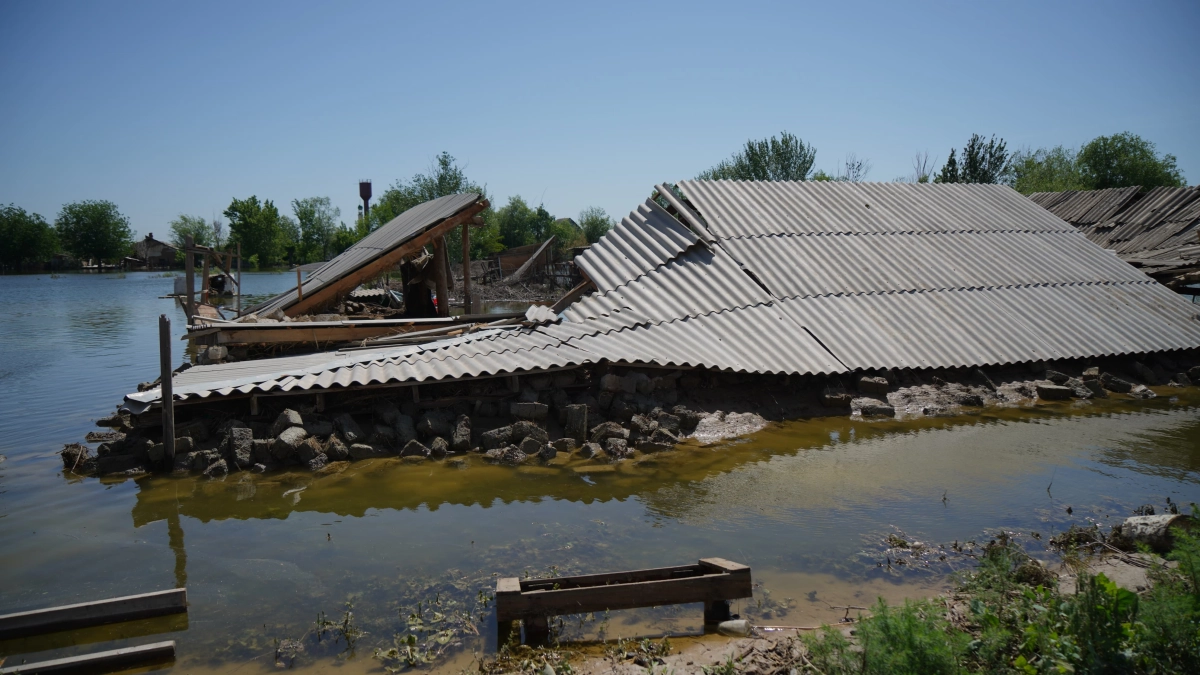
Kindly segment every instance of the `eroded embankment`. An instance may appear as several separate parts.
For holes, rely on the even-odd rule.
[[[394,456],[413,462],[450,460],[474,452],[496,463],[515,465],[542,462],[608,464],[670,449],[687,438],[705,444],[758,431],[771,421],[842,415],[871,418],[967,415],[992,407],[1115,397],[1132,401],[1149,399],[1200,382],[1200,357],[1193,351],[1135,359],[1047,362],[991,369],[891,370],[840,377],[791,377],[603,365],[545,374],[421,385],[419,401],[411,388],[327,391],[320,395],[264,397],[257,402],[258,414],[248,414],[246,398],[176,406],[175,461],[167,462],[158,412],[134,416],[118,413],[97,422],[114,430],[89,434],[87,441],[98,444],[94,452],[87,445],[71,443],[62,450],[64,466],[69,473],[134,476],[153,471],[203,474],[215,478],[240,470],[264,472],[292,466],[327,473],[347,461]]]

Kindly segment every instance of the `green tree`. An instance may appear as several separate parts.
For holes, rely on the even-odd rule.
[[[300,262],[304,263],[328,260],[338,226],[337,222],[340,215],[340,209],[333,206],[329,197],[313,197],[304,199],[296,199],[292,201],[293,212],[300,231],[299,240]]]
[[[516,247],[544,241],[549,235],[549,230],[554,217],[540,205],[535,209],[530,206],[518,195],[510,197],[509,202],[495,213],[494,223],[498,226],[500,239],[506,248]]]
[[[935,182],[944,183],[998,183],[1007,177],[1009,169],[1008,154],[1005,141],[993,135],[987,142],[980,134],[973,134],[961,154],[961,164],[954,148],[952,148],[947,160]]]
[[[214,235],[212,225],[202,217],[181,214],[169,223],[171,230],[171,244],[177,248],[183,248],[186,243],[186,237],[191,234],[194,245],[205,246],[214,246]]]
[[[246,258],[257,256],[258,263],[265,266],[279,263],[284,252],[284,233],[280,214],[271,199],[260,203],[256,195],[246,199],[234,199],[223,214],[229,221],[230,243],[241,243],[242,253]]]
[[[41,215],[28,213],[23,209],[11,204],[5,207],[0,207],[0,265],[6,269],[19,270],[23,264],[49,260],[58,250],[58,240],[55,230]]]
[[[79,259],[87,258],[103,261],[111,261],[130,254],[132,246],[132,234],[128,218],[121,214],[114,203],[101,200],[88,200],[64,205],[55,222],[55,229],[65,250]]]
[[[1163,186],[1172,187],[1186,186],[1186,182],[1176,163],[1176,157],[1170,154],[1158,155],[1155,144],[1129,132],[1097,137],[1083,147],[1078,156],[1079,170],[1092,189],[1137,186],[1148,188]]]
[[[742,150],[697,176],[700,180],[720,180],[799,181],[808,179],[816,156],[816,149],[784,130],[777,139],[774,135],[770,139],[748,140]]]
[[[1042,148],[1035,151],[1024,150],[1014,153],[1011,162],[1011,173],[1010,178],[1012,187],[1023,194],[1070,190],[1090,190],[1092,183],[1081,170],[1078,160],[1078,153],[1073,149],[1060,145],[1049,149]]]
[[[579,217],[579,223],[588,244],[594,244],[615,225],[614,219],[609,216],[603,208],[594,206],[583,209]]]

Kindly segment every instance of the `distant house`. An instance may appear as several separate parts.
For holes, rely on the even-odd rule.
[[[154,239],[150,232],[145,238],[135,244],[135,256],[142,261],[149,268],[168,268],[175,265],[177,249],[170,244]]]

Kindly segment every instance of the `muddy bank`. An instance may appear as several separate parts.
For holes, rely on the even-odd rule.
[[[670,450],[680,443],[710,443],[754,433],[773,421],[844,415],[869,419],[932,417],[978,413],[986,408],[1109,398],[1144,401],[1200,382],[1200,357],[1192,352],[1151,358],[1039,363],[1008,368],[873,372],[836,377],[751,375],[697,370],[596,366],[555,372],[421,385],[417,388],[328,391],[310,395],[262,397],[252,404],[247,398],[216,400],[176,408],[175,461],[167,462],[158,412],[134,416],[120,411],[96,423],[114,430],[88,434],[88,445],[72,442],[62,452],[64,470],[79,475],[135,476],[150,472],[201,473],[216,479],[241,470],[263,472],[296,467],[315,472],[336,470],[342,462],[394,456],[411,462],[448,461],[471,452],[503,465],[571,463],[575,468],[609,464]]]

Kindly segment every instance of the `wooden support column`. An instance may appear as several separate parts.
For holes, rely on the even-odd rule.
[[[173,391],[170,322],[169,318],[163,313],[159,321],[160,363],[160,382],[162,413],[164,457],[165,464],[168,469],[174,466],[175,450],[175,432],[173,402]]]
[[[210,264],[210,257],[207,252],[203,254],[202,274],[201,287],[202,291],[201,296],[201,303],[208,303],[210,286],[209,284]]]
[[[189,324],[195,313],[194,295],[195,291],[194,278],[194,260],[192,250],[194,243],[192,235],[186,235],[185,240],[185,264],[186,296],[184,307],[187,320]]]
[[[297,266],[296,271],[297,285],[297,289],[298,301],[303,301],[302,276],[300,266]]]
[[[434,258],[433,263],[435,267],[433,274],[436,286],[436,293],[438,308],[438,317],[449,317],[449,293],[446,278],[449,270],[446,264],[445,245],[445,237],[435,237],[433,241],[434,251]]]
[[[471,293],[470,252],[470,224],[465,222],[462,226],[462,253],[463,287],[464,314],[472,314]]]
[[[237,293],[237,313],[240,317],[242,309],[241,299],[242,295],[242,288],[241,267],[242,261],[240,241],[237,245],[237,284],[238,288]]]

